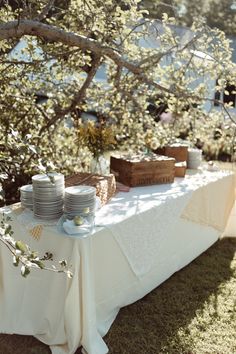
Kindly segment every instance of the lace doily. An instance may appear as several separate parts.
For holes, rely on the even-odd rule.
[[[42,234],[44,227],[49,227],[58,225],[57,224],[58,220],[47,221],[40,219],[36,219],[34,216],[33,211],[26,209],[25,208],[21,214],[17,216],[17,220],[20,224],[24,226],[24,227],[34,239],[39,240]]]

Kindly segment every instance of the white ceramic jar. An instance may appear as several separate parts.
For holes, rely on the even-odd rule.
[[[187,168],[192,169],[199,169],[197,168],[201,165],[202,159],[202,150],[194,148],[189,148],[188,151],[188,157],[187,164]]]

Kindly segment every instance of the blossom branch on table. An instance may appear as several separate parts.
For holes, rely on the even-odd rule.
[[[29,246],[20,240],[16,241],[13,237],[14,233],[10,224],[11,218],[8,216],[3,215],[2,219],[0,223],[0,240],[8,249],[12,255],[13,259],[13,265],[17,267],[21,264],[21,276],[26,277],[30,273],[32,269],[53,271],[59,273],[65,273],[70,279],[74,276],[69,268],[66,260],[59,261],[59,268],[54,265],[50,267],[46,266],[45,261],[49,260],[53,260],[53,254],[47,251],[43,257],[39,257],[38,253],[31,250]]]

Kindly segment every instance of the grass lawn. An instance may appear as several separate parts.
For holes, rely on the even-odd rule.
[[[221,239],[213,246],[189,265],[177,273],[140,301],[123,309],[105,339],[109,346],[112,354],[134,354],[138,353],[153,354],[232,354],[236,353],[236,247],[236,238]]]

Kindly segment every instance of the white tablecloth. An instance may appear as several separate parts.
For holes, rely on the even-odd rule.
[[[0,246],[0,332],[33,335],[50,346],[53,354],[73,354],[80,345],[90,354],[107,354],[108,349],[102,338],[109,329],[121,307],[131,303],[142,297],[169,277],[190,262],[214,243],[228,228],[231,236],[236,236],[235,219],[229,220],[229,215],[235,199],[235,182],[234,175],[228,172],[214,172],[200,171],[189,175],[184,179],[179,178],[171,185],[161,185],[133,188],[128,193],[120,192],[105,206],[97,213],[96,220],[97,227],[94,233],[86,238],[72,238],[65,235],[55,225],[45,224],[41,238],[37,241],[30,236],[29,227],[25,224],[24,211],[17,205],[1,209],[13,218],[12,225],[17,239],[21,239],[42,254],[48,251],[53,252],[54,260],[67,259],[72,265],[74,275],[71,280],[62,274],[57,274],[46,271],[33,271],[26,280],[19,275],[20,269],[13,267],[10,255],[4,246]],[[33,218],[29,223],[34,224]]]

